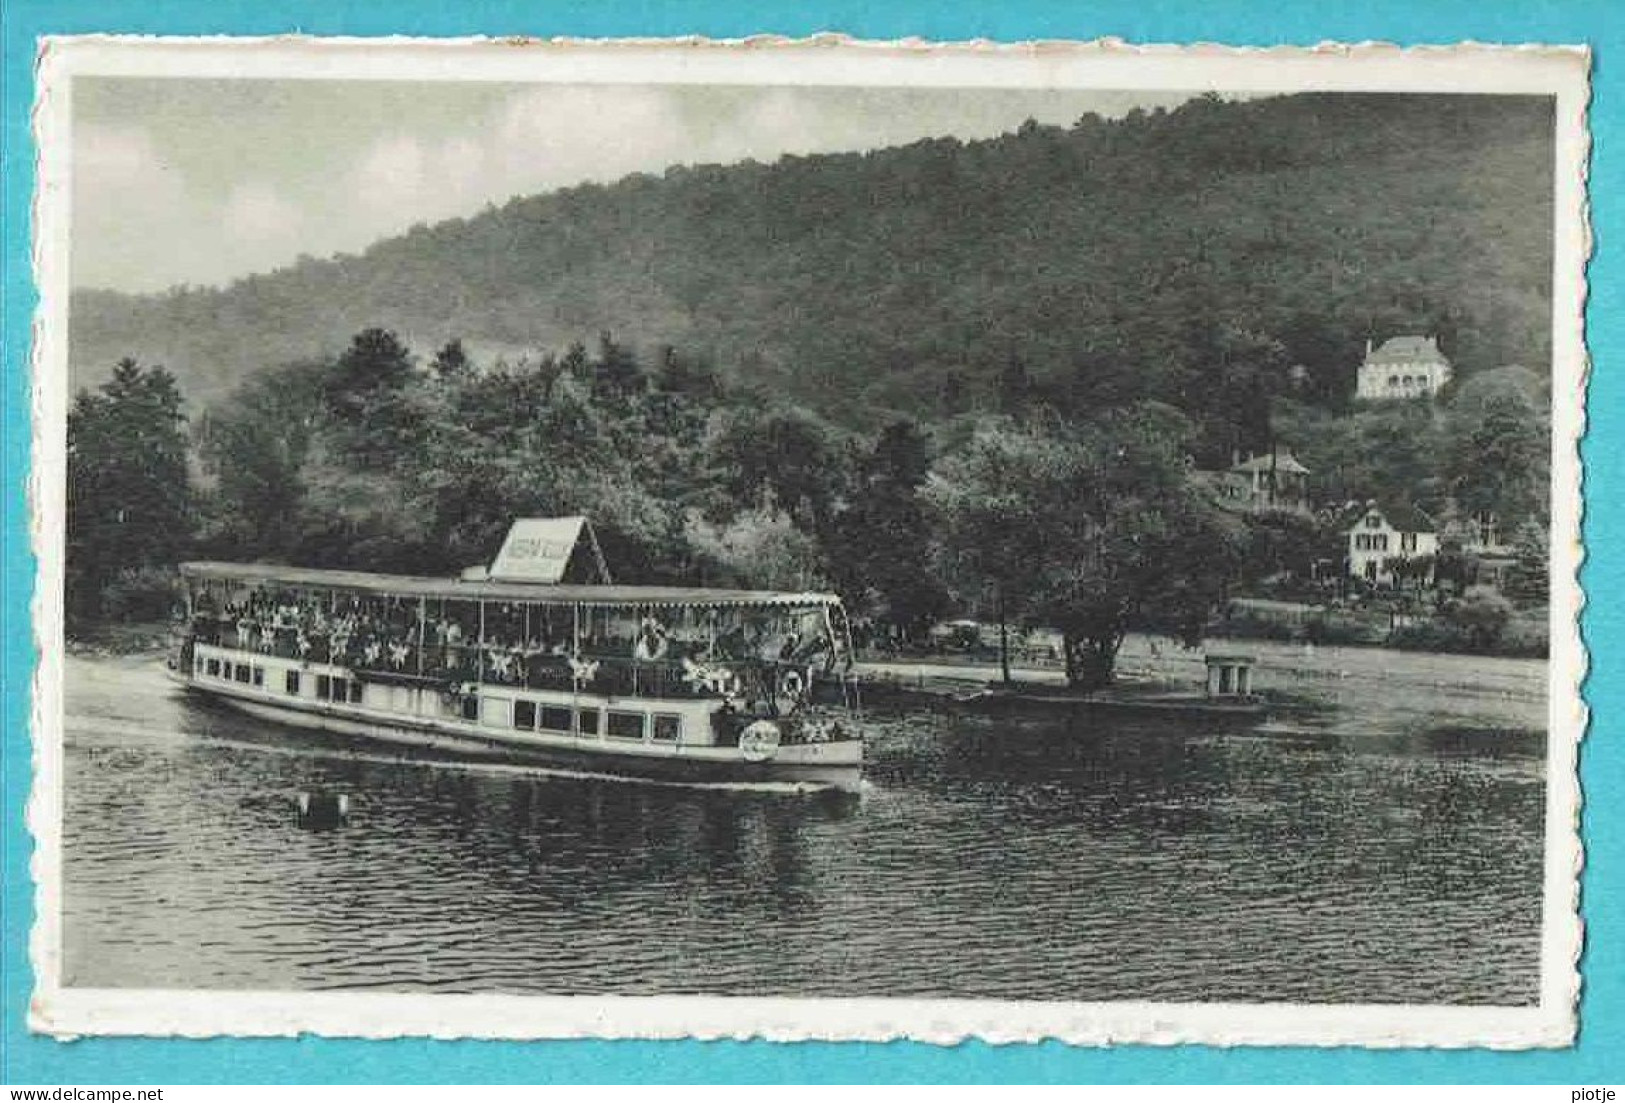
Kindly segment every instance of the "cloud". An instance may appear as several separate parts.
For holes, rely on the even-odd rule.
[[[607,182],[637,171],[683,159],[684,135],[683,121],[664,94],[653,90],[564,88],[520,91],[466,134],[434,139],[401,133],[379,136],[363,148],[331,197],[334,204],[324,219],[332,234],[325,251],[354,249],[413,224],[466,215],[489,203],[589,181]]]
[[[240,180],[222,200],[199,193],[176,164],[164,157],[150,134],[140,127],[106,127],[83,125],[75,135],[73,174],[72,266],[76,283],[132,290],[157,290],[183,283],[214,284],[287,263],[309,246],[301,210],[264,180]]]
[[[687,131],[669,93],[653,88],[598,87],[535,88],[516,94],[502,110],[495,126],[488,133],[486,151],[495,174],[512,194],[588,181],[606,181],[681,159]]]
[[[184,226],[194,204],[181,174],[165,162],[148,133],[141,128],[84,125],[75,134],[72,176],[72,265],[76,280],[81,271],[108,285],[149,287],[168,276],[157,276],[151,266],[163,264],[165,242],[182,251],[191,250]]]
[[[265,182],[252,181],[236,185],[225,205],[219,224],[238,252],[251,256],[266,255],[280,256],[298,247],[302,239],[303,213]]]

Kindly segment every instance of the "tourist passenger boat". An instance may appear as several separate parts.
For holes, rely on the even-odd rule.
[[[191,689],[254,716],[355,738],[413,745],[508,762],[686,783],[777,783],[855,789],[863,765],[849,627],[838,597],[826,594],[610,584],[592,529],[583,518],[516,521],[493,566],[442,579],[220,562],[191,562],[180,567],[187,598],[187,629],[170,664],[174,677]],[[600,577],[594,582],[565,581],[575,566],[584,563]]]

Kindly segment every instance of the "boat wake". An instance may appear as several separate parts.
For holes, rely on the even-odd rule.
[[[679,789],[773,793],[790,795],[821,793],[839,790],[837,785],[814,782],[750,781],[688,781],[639,777],[600,771],[580,770],[553,766],[475,761],[455,758],[400,754],[311,745],[294,746],[206,734],[193,734],[189,738],[219,749],[242,750],[286,757],[407,766],[498,776],[518,776],[599,781]],[[70,721],[64,727],[65,732],[84,734],[101,730],[91,723]],[[154,726],[143,726],[143,734],[174,735],[170,730]],[[121,731],[128,732],[130,727],[121,725]]]

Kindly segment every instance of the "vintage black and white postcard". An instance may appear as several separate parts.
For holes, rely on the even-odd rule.
[[[1230,48],[1085,44],[133,39],[46,39],[40,57],[34,519],[37,556],[35,1030],[80,1033],[687,1037],[1550,1046],[1573,1040],[1578,957],[1579,441],[1583,420],[1587,52],[1553,46]]]

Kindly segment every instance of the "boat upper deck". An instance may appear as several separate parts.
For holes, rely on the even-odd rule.
[[[561,584],[489,580],[469,580],[302,568],[268,564],[195,561],[180,565],[181,574],[189,580],[210,580],[245,584],[458,601],[504,602],[589,607],[810,607],[839,605],[839,599],[833,594],[810,592],[758,591],[670,586],[637,586],[598,584]]]

